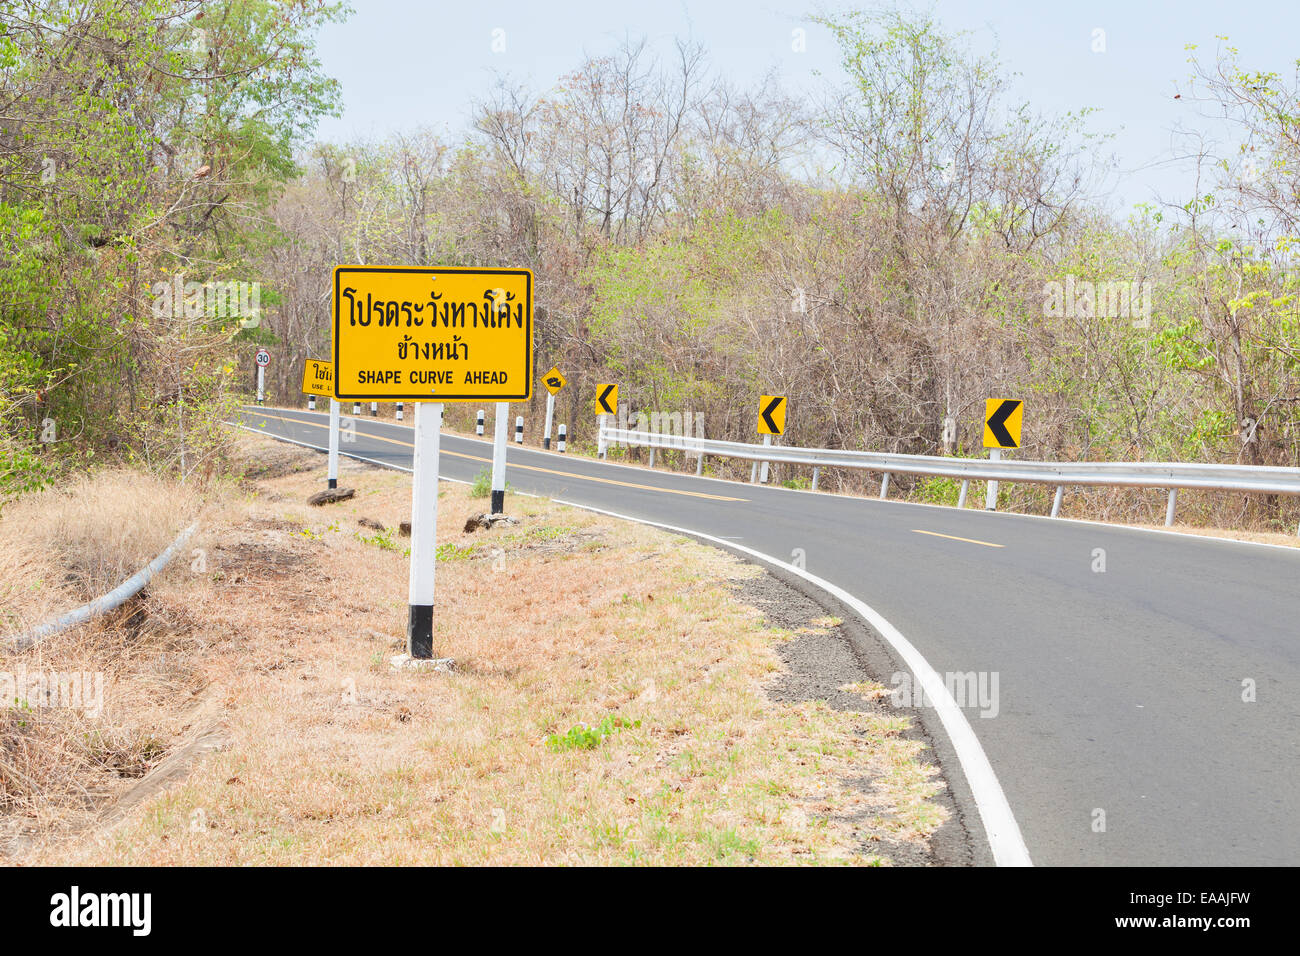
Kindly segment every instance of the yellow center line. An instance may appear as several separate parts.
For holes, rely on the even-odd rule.
[[[1001,548],[1006,546],[1000,544],[935,532],[918,529],[912,529],[914,533],[917,533],[939,537],[996,548]]]
[[[748,501],[749,499],[696,492],[662,487],[591,476],[517,463],[508,463],[507,467],[527,470],[581,480],[652,491],[720,501]],[[271,418],[300,425],[328,429],[328,425],[305,420],[280,416],[265,412],[260,412],[248,417],[253,420],[257,417]],[[442,449],[439,453],[479,462],[490,463],[492,459]],[[364,433],[366,437],[410,448],[414,447],[413,443],[403,441],[371,433]]]

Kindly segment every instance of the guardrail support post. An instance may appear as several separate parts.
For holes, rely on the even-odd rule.
[[[697,455],[697,462],[696,475],[702,477],[704,465],[704,455],[702,452]]]
[[[819,474],[820,468],[816,466],[814,466],[811,485],[811,490],[815,492],[818,488]]]
[[[957,504],[957,508],[961,509],[965,508],[969,486],[969,480],[962,480],[959,495],[959,499]]]
[[[1171,526],[1174,520],[1178,488],[1173,486],[1169,491],[1165,522],[1165,526]]]
[[[884,472],[882,479],[879,497],[885,500],[888,496],[888,490],[890,479],[890,473]]]
[[[769,462],[765,459],[761,464],[760,483],[767,484],[769,477]],[[772,443],[771,439],[772,435],[764,435],[764,439],[763,443],[764,447],[770,447]]]
[[[652,435],[648,444],[649,448],[648,465],[649,468],[653,469],[655,465],[656,449],[656,438],[652,436],[656,433],[651,433]]]
[[[1062,505],[1064,486],[1057,486],[1051,511],[1051,517],[1058,517]]]

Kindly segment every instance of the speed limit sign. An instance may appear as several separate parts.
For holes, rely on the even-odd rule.
[[[255,362],[260,367],[265,367],[269,365],[270,359],[269,352],[264,348],[259,348],[256,353]]]

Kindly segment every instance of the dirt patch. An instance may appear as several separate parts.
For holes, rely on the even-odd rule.
[[[787,704],[822,700],[833,710],[872,715],[883,725],[897,725],[897,735],[918,745],[917,760],[939,773],[940,769],[925,731],[906,714],[891,706],[888,694],[862,692],[873,685],[887,686],[891,673],[874,673],[855,646],[852,631],[866,629],[830,614],[826,607],[784,582],[766,573],[735,584],[738,598],[761,611],[769,623],[793,633],[791,639],[776,649],[786,669],[764,688],[770,699]],[[948,811],[948,820],[933,833],[928,843],[895,838],[889,809],[896,797],[880,792],[878,775],[868,772],[844,776],[842,782],[865,796],[871,804],[841,817],[842,822],[852,827],[861,853],[882,853],[899,865],[971,865],[971,837],[950,791],[945,787],[928,798]]]
[[[240,451],[244,458],[242,481],[247,484],[251,484],[306,472],[320,470],[321,454],[300,447],[278,442],[272,446],[256,443],[256,439],[241,438],[239,443]],[[256,457],[247,453],[252,447],[257,449]]]

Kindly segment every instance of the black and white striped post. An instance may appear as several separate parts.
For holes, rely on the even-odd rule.
[[[397,421],[404,421],[404,402],[396,402],[396,412],[395,416]]]
[[[413,425],[414,437],[414,461],[412,487],[411,547],[409,580],[408,655],[415,660],[429,660],[433,658],[432,620],[435,584],[438,476],[442,403],[421,403],[415,405]]]
[[[370,408],[372,417],[378,417],[378,401],[371,401]]]
[[[558,434],[557,449],[558,453],[565,453],[566,449],[566,443],[567,433],[565,424],[560,424],[558,427]]]
[[[524,420],[522,416],[517,416],[515,424],[515,444],[523,444],[523,438]]]
[[[316,410],[316,396],[313,394],[309,394],[308,399],[308,408],[311,412]]]
[[[355,402],[354,400],[352,411],[353,416],[359,415],[361,411],[361,406],[360,402]]]
[[[477,411],[476,427],[475,432],[477,437],[482,437],[484,433],[485,417],[485,412],[481,409]]]
[[[329,445],[328,460],[328,488],[332,490],[337,488],[338,478],[340,427],[340,408],[337,399],[330,397],[330,404]]]
[[[497,402],[494,418],[494,441],[491,488],[491,514],[503,514],[506,458],[508,402]]]

